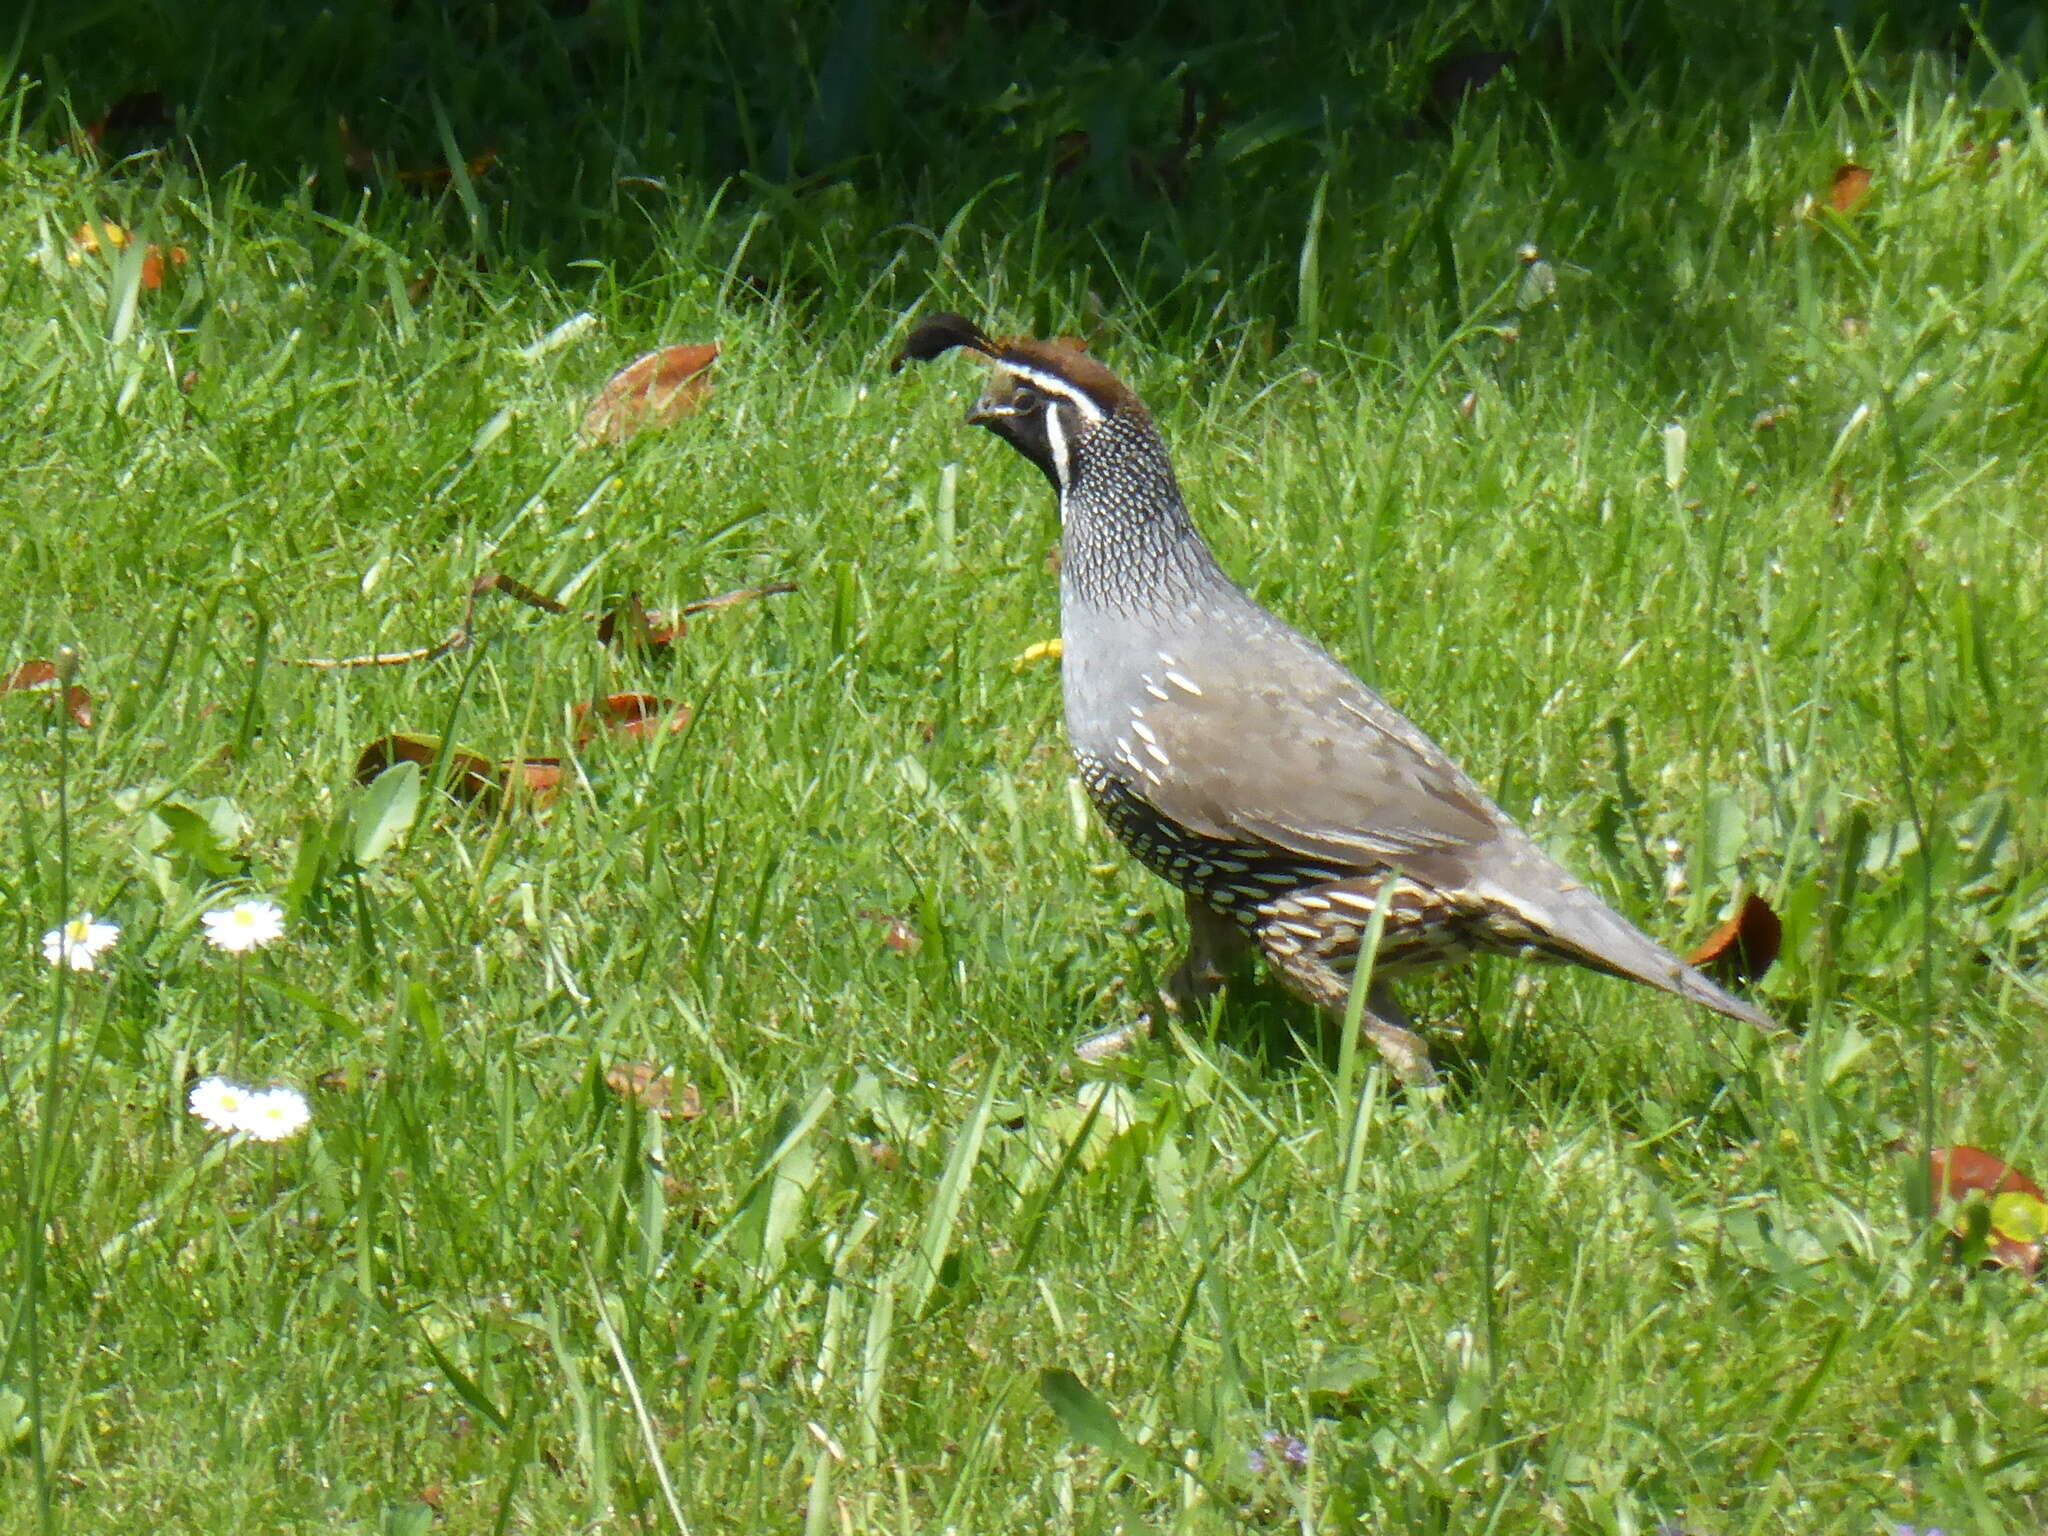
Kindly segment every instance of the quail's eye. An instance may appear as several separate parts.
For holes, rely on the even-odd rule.
[[[1029,384],[1019,383],[1012,389],[1011,404],[1018,412],[1031,412],[1040,409],[1045,403],[1046,397],[1040,390]]]

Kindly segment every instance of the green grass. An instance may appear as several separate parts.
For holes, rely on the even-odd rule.
[[[925,171],[868,163],[822,190],[677,178],[644,202],[615,179],[537,147],[439,200],[167,155],[99,168],[58,147],[62,98],[27,91],[0,154],[3,669],[71,647],[96,709],[81,731],[33,695],[0,697],[3,1319],[0,1528],[131,1531],[749,1531],[1696,1531],[2024,1531],[2042,1523],[2048,1324],[2025,1282],[1945,1264],[1898,1149],[1966,1140],[2047,1171],[2044,746],[2048,127],[2025,72],[1895,48],[1789,53],[1785,37],[1684,73],[1535,65],[1617,74],[1602,100],[1497,87],[1440,137],[1401,138],[1373,108],[1200,163],[1180,205],[1044,175],[1052,133],[1122,100],[1108,49],[1043,107],[921,141],[891,117],[865,130]],[[1645,927],[1685,945],[1752,889],[1786,914],[1787,951],[1760,996],[1800,1032],[1768,1043],[1606,978],[1492,964],[1410,991],[1455,1068],[1442,1102],[1337,1094],[1334,1067],[1283,1047],[1310,1020],[1267,990],[1234,1000],[1199,1036],[1085,1070],[1073,1042],[1131,1017],[1178,940],[1177,904],[1076,810],[1052,666],[1013,660],[1056,629],[1053,509],[1029,469],[959,421],[979,381],[967,362],[886,373],[909,317],[942,304],[1012,327],[1082,333],[1152,404],[1218,553],[1260,597],[1337,648]],[[559,801],[490,812],[430,795],[409,834],[367,870],[347,867],[357,750],[402,729],[492,756],[572,755]],[[799,590],[698,619],[666,659],[602,649],[584,622],[485,599],[473,648],[418,666],[317,672],[280,663],[431,645],[493,570],[591,614],[630,591],[659,606],[783,578]],[[616,451],[577,448],[579,410],[614,368],[657,343],[723,342],[705,411]],[[223,1144],[184,1112],[189,1080],[222,1069],[242,1013],[245,1079],[305,1089],[312,1131],[279,1149]],[[687,733],[571,749],[576,704],[629,689],[690,702]],[[289,897],[287,939],[238,969],[199,941],[199,913],[242,891]],[[1409,92],[1474,12],[1318,65]],[[70,233],[97,215],[189,253],[159,292],[138,292],[139,259],[66,263]],[[41,962],[41,932],[85,906],[123,925],[101,975],[60,977]],[[704,1113],[663,1120],[604,1086],[615,1063],[671,1067]],[[213,815],[215,868],[156,840],[167,803]],[[1850,157],[1874,172],[1852,216],[1794,213]],[[1268,1430],[1306,1442],[1306,1469],[1247,1467]],[[1520,293],[1524,240],[1555,269],[1554,296]],[[596,329],[544,356],[521,350],[584,310]],[[592,112],[573,131],[639,145],[637,121]],[[873,914],[904,918],[922,942],[898,954]],[[1671,424],[1687,432],[1683,481],[1665,480]],[[1057,50],[1021,41],[1020,78]]]

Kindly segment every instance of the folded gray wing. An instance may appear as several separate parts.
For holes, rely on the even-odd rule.
[[[1397,865],[1426,880],[1435,867],[1459,864],[1458,853],[1494,841],[1504,829],[1489,801],[1422,732],[1334,665],[1305,690],[1300,675],[1232,687],[1226,696],[1171,687],[1155,691],[1133,723],[1130,763],[1142,771],[1129,788],[1168,818],[1192,831],[1236,843],[1264,844],[1309,861],[1346,869]]]

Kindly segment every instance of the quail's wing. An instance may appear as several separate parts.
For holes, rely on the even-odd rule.
[[[1229,690],[1181,687],[1172,678],[1153,688],[1118,743],[1133,777],[1129,788],[1177,824],[1233,842],[1271,845],[1295,856],[1341,868],[1401,863],[1426,878],[1431,855],[1449,854],[1497,839],[1503,826],[1486,796],[1419,730],[1330,661],[1328,668],[1236,684]]]

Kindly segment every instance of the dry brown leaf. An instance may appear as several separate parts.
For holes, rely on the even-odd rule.
[[[513,791],[524,796],[534,805],[544,806],[552,802],[560,793],[565,771],[560,758],[541,757],[509,760],[500,768],[504,780]]]
[[[358,783],[367,785],[393,764],[407,760],[430,772],[441,750],[438,738],[410,733],[395,733],[368,744],[359,755],[352,773]],[[496,769],[485,758],[460,749],[450,751],[446,787],[451,796],[462,802],[492,805],[501,786]]]
[[[643,1108],[663,1112],[668,1104],[673,1080],[666,1069],[644,1062],[620,1062],[607,1069],[604,1079],[607,1087],[620,1098]]]
[[[0,686],[0,693],[20,691],[45,691],[53,688],[59,676],[59,670],[55,664],[45,659],[37,659],[22,663]]]
[[[573,711],[577,722],[575,740],[578,747],[586,745],[602,733],[633,739],[648,739],[664,733],[672,734],[684,730],[694,714],[689,706],[643,693],[620,693],[607,696],[593,703],[579,703]]]
[[[1980,1193],[1992,1206],[1986,1234],[1987,1253],[1991,1264],[2018,1270],[2030,1276],[2038,1273],[2043,1255],[2039,1224],[2043,1211],[2043,1192],[2030,1178],[1992,1154],[1964,1144],[1932,1150],[1929,1155],[1930,1188],[1937,1210]],[[1969,1224],[1966,1218],[1956,1221],[1954,1229],[1958,1236],[1966,1236]]]
[[[47,693],[55,697],[60,671],[55,664],[45,659],[35,659],[21,665],[0,683],[0,694],[15,692]],[[91,729],[94,716],[93,700],[88,690],[77,684],[64,688],[62,695],[64,707],[72,720],[82,729]]]
[[[1687,963],[1724,980],[1755,981],[1767,972],[1779,954],[1782,940],[1782,924],[1778,916],[1762,898],[1752,893],[1746,897],[1737,912],[1721,924],[1687,958]]]
[[[644,430],[667,426],[701,408],[712,387],[706,373],[721,351],[718,343],[671,346],[646,354],[615,374],[586,409],[579,435],[585,447],[600,443],[620,446]]]
[[[695,1083],[677,1084],[671,1071],[648,1063],[620,1062],[607,1069],[605,1084],[624,1101],[655,1112],[663,1117],[687,1121],[698,1119],[703,1113],[701,1094]]]
[[[1872,170],[1852,163],[1845,163],[1836,170],[1832,179],[1829,202],[1836,214],[1849,214],[1864,199],[1872,179]]]

